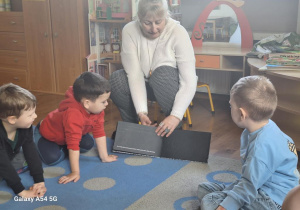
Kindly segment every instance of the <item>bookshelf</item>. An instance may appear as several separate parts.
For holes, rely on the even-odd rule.
[[[90,0],[89,3],[89,23],[90,45],[90,54],[87,58],[88,62],[88,67],[89,71],[95,72],[100,74],[105,77],[108,78],[110,74],[118,68],[122,68],[120,55],[122,42],[122,30],[125,24],[131,21],[132,14],[131,5],[131,0],[114,0],[110,1]]]

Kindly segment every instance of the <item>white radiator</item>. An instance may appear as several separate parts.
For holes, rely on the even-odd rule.
[[[208,83],[211,91],[211,93],[230,95],[229,94],[229,93],[231,86],[231,72],[226,71],[226,72],[210,70],[197,70],[198,81]],[[204,87],[200,88],[197,88],[197,92],[207,92],[207,89]]]

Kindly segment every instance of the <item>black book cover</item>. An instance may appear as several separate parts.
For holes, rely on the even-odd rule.
[[[207,132],[192,131],[186,130],[176,130],[168,137],[163,137],[159,136],[155,133],[156,127],[153,127],[120,121],[117,126],[116,135],[114,144],[113,149],[114,152],[121,152],[137,154],[160,157],[176,159],[195,161],[202,162],[207,162],[209,154],[210,141],[211,137],[211,133]]]

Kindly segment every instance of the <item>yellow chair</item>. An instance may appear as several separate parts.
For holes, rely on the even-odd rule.
[[[211,111],[214,116],[215,112],[215,111],[212,99],[210,88],[208,84],[207,83],[199,82],[197,84],[197,88],[206,87],[208,93],[211,109]],[[193,102],[191,102],[191,106],[193,106]]]
[[[211,111],[214,116],[215,112],[214,107],[211,94],[210,88],[208,84],[207,83],[199,82],[197,84],[197,88],[204,87],[206,87],[208,94],[210,102],[211,110]],[[189,127],[192,127],[192,123],[189,109],[188,107],[184,114],[183,119],[184,120],[188,120]],[[159,104],[155,103],[154,120],[156,123],[158,118],[157,116],[158,110],[158,105]],[[193,102],[191,102],[190,105],[191,108],[193,106]]]

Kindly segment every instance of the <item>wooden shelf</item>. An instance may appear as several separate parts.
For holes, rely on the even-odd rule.
[[[246,60],[245,58],[246,54],[251,50],[249,49],[243,49],[238,45],[226,43],[213,43],[210,42],[202,44],[204,45],[201,48],[195,47],[194,50],[196,58],[196,68],[204,70],[213,70],[233,72],[240,72],[244,73],[245,69],[245,64]]]
[[[290,95],[284,94],[286,95],[278,95],[278,108],[284,111],[289,112],[293,114],[298,115],[300,116],[300,97],[295,97],[295,95]]]
[[[283,131],[294,140],[298,151],[300,151],[300,138],[299,140],[300,132],[299,128],[300,124],[300,91],[300,71],[290,71],[286,70],[278,71],[280,70],[270,71],[261,71],[258,69],[266,64],[262,59],[248,58],[248,63],[251,69],[251,75],[263,75],[269,78],[275,87],[277,92],[278,100],[278,104],[277,109],[274,115],[274,120]]]

